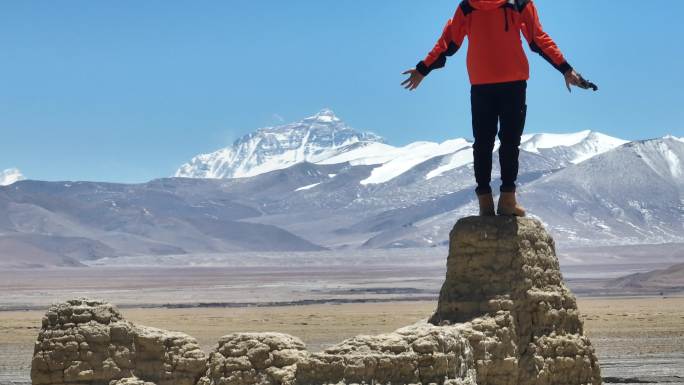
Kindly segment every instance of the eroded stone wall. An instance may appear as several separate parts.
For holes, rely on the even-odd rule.
[[[39,385],[91,384],[96,385],[315,385],[334,384],[559,385],[596,385],[601,383],[599,366],[591,343],[584,334],[575,298],[563,283],[553,241],[540,223],[532,218],[474,217],[458,221],[451,234],[446,278],[435,314],[431,318],[388,334],[355,337],[316,354],[308,352],[303,342],[295,337],[277,333],[236,333],[221,338],[208,360],[193,338],[183,334],[139,326],[126,322],[113,306],[99,301],[76,300],[51,307],[46,314],[36,347],[32,371],[33,383]]]
[[[108,385],[111,381],[135,377],[162,385],[194,385],[206,369],[206,356],[195,339],[185,334],[138,326],[124,320],[119,311],[112,305],[97,300],[78,299],[50,307],[43,320],[43,326],[35,346],[31,374],[33,385],[58,385],[77,384]],[[123,385],[129,382],[119,382]]]

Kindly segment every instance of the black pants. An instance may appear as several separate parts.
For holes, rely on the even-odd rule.
[[[520,141],[524,129],[526,114],[526,81],[511,82],[481,85],[473,85],[471,89],[471,102],[474,143],[474,166],[477,185],[476,191],[478,195],[491,193],[492,154],[497,133],[500,141],[499,156],[502,183],[501,192],[514,192],[516,188],[515,182],[518,175],[518,162]]]

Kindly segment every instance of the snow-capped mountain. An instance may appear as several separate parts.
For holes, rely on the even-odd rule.
[[[628,142],[624,140],[589,130],[567,134],[533,134],[523,135],[521,143],[521,149],[530,152],[542,154],[548,157],[552,157],[562,162],[566,165],[580,163],[594,156],[607,152]]]
[[[238,140],[230,147],[208,154],[199,155],[176,171],[176,177],[207,178],[236,178],[249,177],[286,168],[304,162],[326,165],[348,163],[353,166],[376,166],[369,177],[361,181],[361,185],[378,185],[397,178],[418,165],[433,159],[440,161],[425,175],[425,179],[432,179],[457,168],[473,163],[472,142],[459,138],[439,143],[423,141],[397,147],[384,143],[380,137],[371,133],[360,133],[350,128],[330,110],[326,109],[313,116],[292,124],[261,129]],[[521,149],[553,160],[557,168],[579,163],[628,142],[593,131],[583,131],[569,134],[529,134],[522,137]]]
[[[684,143],[671,137],[632,142],[579,164],[568,167],[552,175],[535,181],[524,187],[521,193],[532,212],[548,223],[560,239],[587,243],[591,241],[637,243],[641,239],[647,238],[653,243],[681,241],[684,235]]]
[[[199,155],[183,166],[176,173],[176,177],[205,178],[241,178],[254,176],[276,170],[284,169],[299,163],[306,162],[315,163],[336,156],[350,149],[362,147],[367,144],[380,144],[384,140],[375,134],[358,132],[348,126],[329,109],[324,109],[315,115],[298,122],[281,126],[264,128],[258,130],[239,139],[231,146],[212,153]]]
[[[18,169],[14,168],[10,168],[0,172],[0,186],[6,186],[25,179],[24,175]]]

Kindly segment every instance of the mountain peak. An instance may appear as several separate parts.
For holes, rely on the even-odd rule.
[[[325,123],[333,122],[337,122],[341,121],[330,108],[324,108],[314,115],[310,117],[305,119],[304,121],[310,121],[327,122]]]
[[[297,122],[274,127],[261,128],[235,141],[233,145],[208,154],[198,155],[178,170],[174,176],[181,177],[208,178],[234,178],[249,177],[276,170],[284,169],[302,162],[316,163],[337,155],[347,147],[356,143],[370,143],[383,142],[382,138],[370,132],[359,132],[348,126],[330,110],[326,108],[314,115]]]

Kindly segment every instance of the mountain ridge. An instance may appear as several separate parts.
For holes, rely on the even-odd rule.
[[[381,184],[397,177],[419,164],[437,157],[450,155],[450,160],[442,164],[429,175],[430,180],[450,170],[472,163],[472,153],[462,150],[472,147],[472,142],[464,138],[455,138],[440,142],[420,141],[397,147],[388,144],[380,137],[372,133],[359,132],[348,126],[328,108],[298,122],[273,127],[261,128],[235,141],[231,146],[209,153],[198,155],[177,170],[175,177],[213,178],[217,179],[249,177],[284,168],[303,162],[322,164],[349,163],[353,165],[374,165],[378,166],[362,184]],[[524,135],[520,144],[523,150],[556,158],[560,167],[578,163],[627,143],[627,141],[590,130],[564,134],[537,133]],[[326,130],[323,140],[309,140],[311,135],[320,134],[321,130]],[[338,142],[334,139],[336,135],[341,135],[342,141]]]

